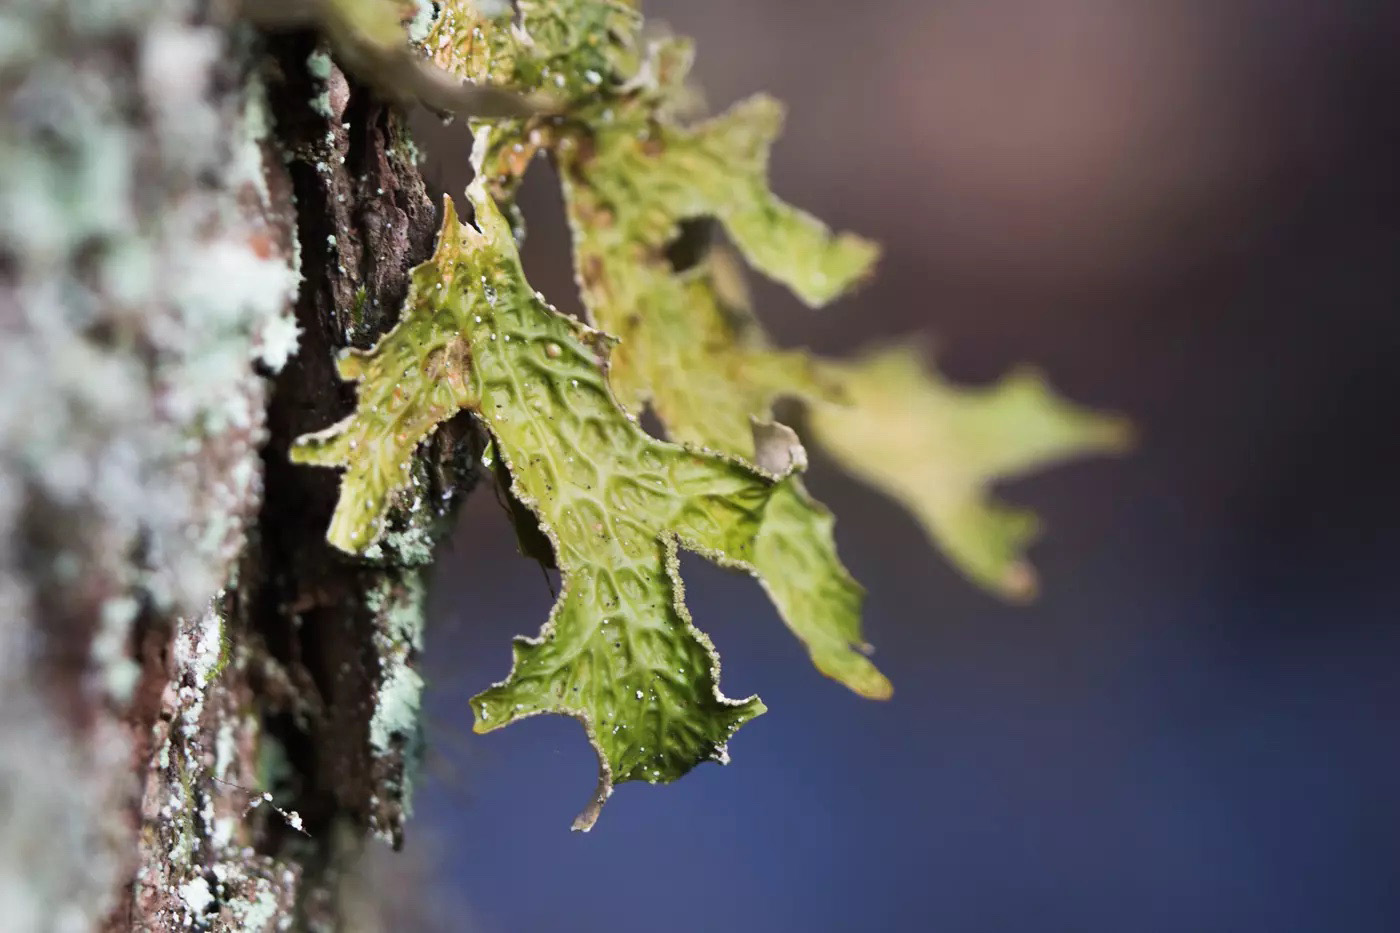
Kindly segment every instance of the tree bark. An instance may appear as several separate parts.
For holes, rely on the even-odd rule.
[[[10,931],[366,929],[347,912],[344,889],[370,833],[400,846],[418,757],[422,596],[434,548],[474,479],[481,438],[465,417],[438,431],[416,458],[413,494],[401,500],[375,557],[355,561],[323,542],[338,486],[335,472],[291,466],[285,452],[295,435],[326,426],[351,410],[354,392],[335,375],[335,357],[347,346],[367,347],[396,320],[412,266],[428,256],[437,225],[401,115],[341,73],[312,33],[259,37],[204,0],[63,0],[0,12],[0,496],[0,899]]]

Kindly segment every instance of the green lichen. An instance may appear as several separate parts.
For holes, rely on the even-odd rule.
[[[416,101],[442,112],[499,116],[524,116],[535,111],[539,103],[489,86],[466,85],[428,64],[410,42],[429,39],[433,4],[421,2],[405,29],[404,5],[388,0],[324,0],[313,8],[321,28],[344,68],[376,88],[387,98],[407,103]]]
[[[478,84],[491,84],[528,93],[547,93],[572,106],[595,95],[602,85],[619,81],[634,73],[638,63],[633,43],[641,25],[641,16],[631,0],[517,0],[519,29],[514,28],[512,18],[492,10],[484,11],[470,0],[449,0],[441,5],[437,20],[423,43],[434,62],[446,72]]]
[[[219,651],[217,659],[210,673],[210,680],[217,680],[224,672],[233,660],[234,648],[233,640],[227,625],[222,625],[219,631]]]
[[[323,50],[317,49],[308,55],[306,62],[308,73],[313,77],[322,81],[328,80],[332,72],[333,63],[329,54]]]
[[[412,450],[443,421],[465,407],[485,423],[513,479],[512,493],[534,513],[551,541],[564,582],[560,599],[539,638],[517,641],[512,676],[474,700],[478,731],[489,731],[526,716],[553,711],[580,719],[600,756],[599,791],[576,825],[588,829],[616,781],[671,781],[705,759],[725,761],[728,736],[764,708],[756,697],[732,701],[719,692],[719,662],[707,637],[692,624],[683,602],[676,558],[681,546],[759,576],[790,627],[807,642],[817,666],[868,696],[888,696],[889,684],[859,651],[858,610],[862,593],[841,567],[832,547],[829,515],[806,496],[791,469],[801,463],[800,449],[789,453],[784,474],[769,473],[737,460],[652,439],[618,407],[604,376],[610,340],[548,307],[525,281],[508,224],[479,180],[469,191],[479,230],[458,223],[450,204],[434,258],[416,269],[404,318],[370,353],[352,352],[341,359],[341,376],[360,382],[357,412],[338,425],[298,441],[292,456],[300,462],[347,468],[328,538],[346,551],[361,552],[379,538],[393,494],[409,485]]]
[[[330,100],[330,91],[329,80],[332,74],[333,62],[331,56],[323,49],[319,48],[307,55],[306,64],[308,74],[318,83],[319,89],[308,101],[308,105],[314,113],[326,119],[332,119],[334,115]]]

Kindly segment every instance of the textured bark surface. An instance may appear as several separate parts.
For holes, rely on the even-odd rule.
[[[354,399],[334,373],[334,356],[347,345],[367,346],[395,320],[411,266],[428,256],[437,223],[400,116],[343,75],[309,33],[263,38],[228,22],[224,8],[181,0],[70,1],[9,7],[0,14],[0,551],[0,897],[6,930],[359,929],[343,890],[370,833],[399,845],[420,745],[417,672],[425,573],[458,499],[470,486],[480,438],[465,419],[438,433],[415,465],[416,482],[373,560],[350,561],[323,543],[337,485],[334,472],[291,467],[284,454],[292,437],[343,416]]]

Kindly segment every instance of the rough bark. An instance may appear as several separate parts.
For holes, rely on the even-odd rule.
[[[353,399],[334,373],[334,356],[347,345],[367,346],[394,321],[411,266],[428,255],[436,223],[400,115],[341,74],[311,34],[258,35],[229,21],[229,10],[198,0],[66,0],[0,10],[0,839],[0,897],[7,930],[340,929],[353,926],[341,889],[371,833],[400,844],[417,756],[421,598],[433,549],[472,478],[479,438],[465,419],[438,433],[415,465],[416,481],[374,560],[354,561],[330,550],[322,536],[335,499],[335,474],[288,464],[290,438],[343,416]]]

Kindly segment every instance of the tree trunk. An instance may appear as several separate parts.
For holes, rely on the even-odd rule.
[[[61,0],[0,10],[0,633],[0,899],[7,931],[362,929],[342,893],[369,833],[400,844],[418,757],[422,590],[434,547],[473,479],[480,438],[465,418],[438,432],[416,461],[414,495],[401,502],[375,559],[350,560],[323,543],[338,481],[334,472],[290,466],[285,456],[290,439],[346,415],[354,399],[333,365],[345,346],[367,347],[396,319],[411,266],[429,255],[436,223],[401,116],[341,73],[312,34],[257,35],[228,21],[229,10],[200,0]]]

